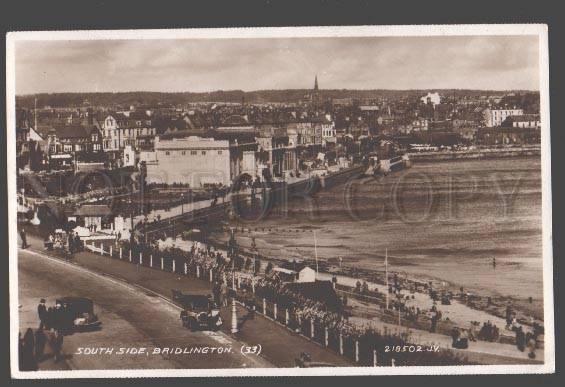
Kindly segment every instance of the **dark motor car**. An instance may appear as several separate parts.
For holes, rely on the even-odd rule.
[[[203,295],[198,295],[182,294],[176,293],[173,298],[183,307],[180,316],[183,326],[184,326],[193,330],[201,329],[210,330],[218,330],[221,326],[223,322],[220,316],[220,310],[211,299],[209,296]]]
[[[64,297],[56,299],[56,303],[61,305],[66,312],[64,317],[73,321],[67,321],[66,326],[72,326],[75,331],[82,331],[86,330],[99,329],[102,323],[94,312],[94,305],[91,299],[83,297]]]

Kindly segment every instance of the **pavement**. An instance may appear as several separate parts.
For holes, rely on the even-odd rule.
[[[40,298],[46,298],[48,305],[53,305],[57,297],[68,295],[93,298],[96,312],[103,324],[101,330],[77,333],[65,337],[63,347],[66,365],[71,369],[131,369],[162,368],[166,369],[272,367],[271,363],[259,356],[245,356],[239,351],[242,343],[222,332],[192,332],[181,325],[179,318],[179,308],[150,293],[145,293],[126,283],[93,272],[82,267],[51,258],[32,250],[26,250],[19,253],[19,273],[20,289],[20,324],[22,331],[30,327],[37,327],[38,319],[34,311]],[[99,351],[99,348],[111,349],[112,353],[83,354],[87,349]],[[181,348],[181,354],[162,354],[164,348]],[[187,350],[208,348],[206,353],[183,353]],[[48,369],[50,363],[40,363],[40,369]],[[120,348],[129,349],[132,353],[121,353]]]
[[[312,360],[350,367],[352,363],[345,358],[297,334],[257,313],[254,319],[245,321],[241,330],[232,338],[251,345],[260,344],[262,349],[261,356],[277,367],[294,367],[294,359],[303,351],[312,354]],[[132,264],[126,260],[122,261],[89,252],[74,254],[73,263],[94,272],[109,274],[113,277],[141,288],[170,300],[172,288],[187,292],[211,294],[211,284],[207,281]],[[534,363],[527,357],[527,353],[518,351],[515,345],[479,341],[470,343],[470,348],[466,350],[453,350],[473,361],[483,364],[507,364]],[[417,344],[434,344],[446,349],[451,349],[451,337],[422,330],[409,329]],[[397,326],[374,319],[369,321],[365,320],[359,325],[372,325],[377,328],[387,328],[392,331],[397,330]],[[223,328],[227,335],[231,322],[231,310],[225,307],[221,312],[225,323]],[[28,240],[32,243],[32,251],[36,245],[42,253],[42,242],[33,236],[28,236]],[[248,313],[243,307],[238,306],[239,324],[243,322],[242,317]],[[544,351],[540,350],[535,363],[542,362]]]
[[[154,341],[163,336],[159,329],[159,324],[154,316],[165,311],[171,317],[162,322],[163,329],[175,331],[182,337],[196,335],[207,338],[219,335],[235,342],[234,348],[239,352],[242,345],[254,346],[260,343],[261,353],[259,358],[263,362],[255,366],[294,367],[294,362],[301,352],[309,352],[313,360],[340,366],[353,366],[350,361],[334,352],[319,345],[258,314],[252,319],[245,319],[248,310],[238,305],[238,314],[241,330],[233,336],[228,332],[231,325],[231,311],[229,307],[220,310],[225,323],[221,332],[191,332],[182,327],[179,320],[180,308],[169,302],[172,289],[195,293],[211,294],[211,284],[207,281],[153,269],[88,252],[74,254],[70,267],[82,270],[98,277],[97,283],[111,282],[113,290],[119,282],[122,287],[129,287],[129,294],[137,294],[140,299],[136,302],[137,308],[146,304],[157,305],[164,310],[159,312],[151,309],[144,311],[139,319],[135,319],[118,308],[122,304],[119,298],[115,300],[106,299],[109,292],[102,289],[98,292],[90,291],[86,296],[94,299],[96,305],[126,320],[134,329],[143,333],[146,339],[155,337]],[[54,259],[45,257],[42,241],[38,238],[28,234],[29,250],[20,251],[20,266],[30,257],[43,258],[49,262]],[[82,295],[85,287],[81,281],[73,281],[63,294]],[[231,364],[223,360],[218,363],[213,363],[212,367],[229,368],[242,365],[236,361]],[[197,364],[186,364],[181,362],[175,364],[175,368],[196,368]],[[36,307],[38,299],[45,296],[38,290],[36,298],[32,300],[32,310]],[[133,336],[125,341],[132,343],[140,339]],[[60,281],[54,278],[49,279],[59,285]],[[132,314],[139,314],[134,305]],[[202,365],[211,368],[210,361]],[[166,342],[170,343],[173,339],[169,338]],[[101,285],[93,286],[98,289]]]

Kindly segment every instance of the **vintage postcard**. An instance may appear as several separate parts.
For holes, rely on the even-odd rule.
[[[10,250],[11,371],[14,378],[434,374],[552,373],[555,368],[547,25],[448,25],[95,31],[14,32],[7,35],[7,140]]]

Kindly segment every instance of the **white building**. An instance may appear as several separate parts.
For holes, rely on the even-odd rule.
[[[126,145],[123,151],[123,156],[122,158],[124,167],[133,166],[135,166],[136,162],[135,157],[135,151],[131,145]]]
[[[539,116],[535,115],[522,115],[520,116],[512,116],[503,124],[511,123],[514,128],[541,129],[541,122]]]
[[[331,120],[331,116],[326,114],[324,122],[323,120],[321,125],[322,137],[322,144],[324,147],[328,143],[336,143],[337,139],[336,134],[335,123]]]
[[[434,106],[440,104],[441,102],[441,97],[438,92],[433,93],[429,93],[428,91],[427,95],[420,98],[422,103],[426,104],[430,103],[434,105]]]
[[[156,128],[152,127],[152,123],[148,116],[146,119],[141,118],[135,119],[123,116],[121,113],[114,115],[108,115],[101,123],[101,130],[103,137],[103,150],[107,152],[110,151],[118,151],[123,149],[128,145],[134,147],[138,147],[139,143],[151,138],[156,135]]]
[[[298,277],[295,282],[302,282],[300,283],[309,282],[315,282],[316,280],[316,271],[309,267],[307,266],[303,268],[298,272]]]
[[[484,109],[483,114],[484,122],[486,127],[499,127],[508,117],[513,116],[519,116],[524,114],[522,109]]]
[[[298,265],[295,269],[290,269],[291,265],[287,263],[283,265],[285,267],[277,267],[273,268],[273,272],[276,273],[283,282],[290,282],[307,283],[316,281],[316,271],[308,266],[302,264]]]
[[[146,161],[148,183],[161,183],[170,184],[177,183],[188,184],[192,187],[197,188],[209,184],[222,184],[227,186],[231,185],[230,172],[230,151],[229,140],[215,140],[211,138],[203,138],[195,136],[190,137],[167,140],[161,140],[156,136],[153,152],[140,152],[140,161]]]

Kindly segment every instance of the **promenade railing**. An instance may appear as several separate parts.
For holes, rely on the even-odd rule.
[[[423,358],[420,352],[416,352],[417,345],[412,343],[409,334],[387,330],[367,329],[354,329],[341,319],[327,321],[304,311],[303,307],[287,299],[276,300],[276,295],[270,295],[269,299],[253,292],[254,288],[238,273],[236,277],[234,295],[239,304],[279,324],[313,342],[345,357],[352,362],[361,366],[419,365]],[[217,270],[210,261],[199,260],[188,253],[179,249],[161,250],[156,248],[120,242],[106,241],[86,244],[86,249],[97,254],[130,263],[177,274],[184,275],[212,283],[216,280],[222,280],[226,277],[228,284],[232,285],[233,277]],[[445,348],[435,352],[426,352],[425,357],[426,364],[448,365],[469,364],[465,358]]]

